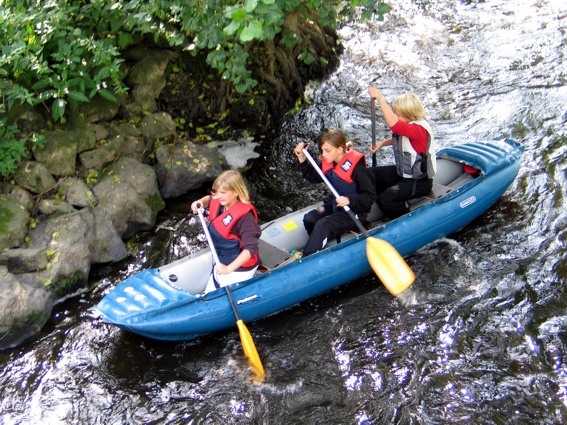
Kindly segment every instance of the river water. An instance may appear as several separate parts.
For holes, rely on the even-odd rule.
[[[382,89],[387,101],[406,91],[416,91],[426,103],[439,148],[472,140],[510,137],[526,146],[519,176],[499,202],[477,220],[451,236],[423,248],[406,259],[418,278],[405,297],[392,297],[372,275],[276,315],[248,324],[268,375],[263,384],[252,384],[236,330],[188,342],[164,343],[132,335],[91,319],[86,311],[118,282],[135,272],[202,247],[198,222],[172,210],[163,216],[158,230],[136,237],[138,255],[121,264],[95,270],[91,290],[59,303],[39,338],[25,346],[0,353],[1,424],[551,424],[567,423],[567,295],[566,291],[567,185],[567,6],[563,0],[491,0],[468,4],[445,0],[429,3],[391,0],[392,10],[384,22],[354,23],[340,30],[345,49],[340,68],[326,81],[314,87],[310,107],[287,118],[277,136],[261,143],[261,155],[247,175],[262,221],[318,200],[324,190],[306,184],[297,173],[290,149],[299,140],[312,140],[323,129],[340,126],[363,151],[370,145],[370,104],[366,91],[370,83]],[[377,138],[389,136],[378,111]],[[391,153],[380,151],[379,164],[392,163]]]

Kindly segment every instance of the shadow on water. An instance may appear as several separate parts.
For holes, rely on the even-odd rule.
[[[291,148],[299,141],[311,141],[325,128],[342,127],[362,151],[370,145],[370,105],[366,91],[369,84],[380,86],[389,102],[402,91],[415,91],[424,99],[440,148],[470,140],[513,137],[526,147],[519,176],[504,196],[488,211],[465,228],[414,253],[407,259],[418,279],[403,296],[392,297],[373,274],[288,310],[248,325],[268,375],[264,384],[252,384],[237,329],[187,342],[161,342],[138,337],[91,319],[87,310],[117,283],[143,268],[155,267],[204,247],[198,223],[182,213],[183,208],[164,213],[157,228],[130,241],[134,257],[123,263],[98,269],[92,290],[58,304],[39,338],[17,349],[0,352],[1,424],[247,424],[251,423],[438,424],[567,423],[567,315],[566,272],[567,114],[565,110],[567,72],[564,66],[567,26],[567,6],[561,1],[511,3],[501,0],[467,3],[394,1],[386,22],[354,23],[340,29],[345,51],[339,70],[314,90],[311,106],[299,114],[287,116],[280,132],[260,147],[261,156],[247,175],[262,222],[318,201],[326,191],[303,181],[297,172]],[[390,151],[379,152],[379,165],[393,162]],[[377,139],[389,136],[378,114]]]

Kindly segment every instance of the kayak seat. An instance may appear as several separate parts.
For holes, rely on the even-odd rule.
[[[450,182],[459,176],[464,173],[464,164],[449,159],[437,157],[437,162],[436,173],[433,179],[435,183],[437,183],[446,186],[451,186]]]
[[[293,256],[285,251],[270,244],[262,239],[259,239],[259,253],[261,265],[268,270],[272,270]]]
[[[429,203],[445,196],[454,190],[452,187],[442,185],[434,182],[431,192],[427,195],[423,197],[410,200],[407,202],[411,211],[416,209]]]

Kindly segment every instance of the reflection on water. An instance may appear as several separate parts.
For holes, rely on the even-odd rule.
[[[470,140],[511,137],[525,145],[524,163],[514,184],[496,205],[466,228],[426,247],[407,259],[418,280],[403,297],[393,298],[372,275],[282,313],[248,325],[268,375],[263,385],[252,384],[236,330],[189,342],[169,343],[147,340],[92,320],[86,311],[119,281],[144,267],[155,266],[200,248],[199,226],[188,217],[174,214],[164,217],[159,230],[137,237],[136,258],[114,268],[100,269],[95,290],[59,304],[40,338],[23,347],[0,353],[1,424],[277,423],[414,424],[477,423],[567,423],[567,347],[566,240],[567,217],[566,50],[567,8],[562,0],[508,2],[501,0],[464,4],[444,0],[430,3],[391,0],[393,10],[384,23],[354,24],[340,30],[346,48],[341,67],[315,91],[311,108],[287,119],[279,136],[268,145],[248,175],[263,221],[318,200],[324,190],[305,184],[296,171],[291,147],[299,140],[312,140],[323,128],[342,127],[363,151],[370,145],[370,108],[366,89],[370,84],[380,87],[389,101],[404,91],[416,91],[425,101],[440,147]],[[378,154],[379,164],[393,163],[392,155],[387,150]],[[389,136],[379,113],[376,137]]]

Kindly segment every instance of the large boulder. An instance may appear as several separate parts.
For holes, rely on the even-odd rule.
[[[0,349],[5,349],[17,346],[29,338],[37,334],[49,319],[54,302],[54,296],[45,286],[24,282],[18,276],[10,273],[5,266],[0,266],[0,319]]]
[[[223,170],[228,168],[226,159],[219,153],[217,149],[202,145],[198,145],[187,141],[182,143],[176,143],[172,145],[162,145],[156,149],[156,157],[157,163],[156,170],[161,194],[163,198],[172,198],[180,196],[190,191],[198,188],[207,182],[213,181]]]
[[[0,266],[7,266],[9,273],[22,273],[35,272],[43,270],[47,267],[47,255],[44,249],[38,248],[31,249],[29,248],[20,248],[16,249],[11,249],[5,252],[0,253]]]
[[[65,196],[66,201],[72,205],[78,208],[93,207],[97,204],[97,200],[92,191],[84,181],[78,178],[72,177],[61,180],[60,182],[59,182]]]
[[[37,226],[29,231],[30,240],[27,248],[34,249],[43,249],[46,255],[48,263],[45,269],[38,272],[18,274],[18,279],[31,285],[47,287],[60,297],[74,292],[83,287],[87,284],[91,263],[91,254],[88,240],[86,236],[88,229],[87,224],[79,213],[70,213],[60,216],[50,216],[47,220],[39,222]]]
[[[155,225],[158,212],[165,208],[165,204],[159,192],[155,170],[151,166],[143,164],[132,158],[122,157],[115,163],[108,167],[108,171],[98,182],[92,190],[100,203],[94,208],[103,209],[108,212],[113,224],[121,238],[126,239],[140,231],[152,229]]]
[[[25,161],[20,166],[14,175],[14,179],[19,186],[33,193],[44,193],[55,187],[56,183],[55,180],[45,165],[34,161]]]
[[[101,209],[97,209],[85,208],[77,214],[84,220],[87,226],[87,230],[85,236],[89,245],[91,264],[115,262],[125,259],[128,254],[126,247],[112,223],[111,218],[107,212]]]
[[[10,195],[0,195],[0,251],[5,250],[3,249],[17,247],[23,244],[25,238],[28,232],[29,213],[27,211],[15,198]]]
[[[154,141],[142,133],[138,127],[130,123],[120,123],[115,127],[108,129],[112,137],[121,137],[124,141],[120,155],[130,157],[144,163],[150,154],[153,148]],[[173,121],[170,116],[171,123]]]
[[[43,133],[45,139],[45,143],[43,147],[35,149],[34,156],[36,160],[46,166],[48,170],[52,175],[59,176],[70,176],[75,173],[76,163],[76,155],[78,151],[79,135],[73,131],[52,131]]]
[[[159,112],[154,114],[148,115],[143,118],[140,124],[140,132],[148,138],[153,140],[170,138],[176,135],[176,124],[170,115],[164,112]]]
[[[79,160],[84,168],[88,170],[102,170],[104,166],[114,161],[118,158],[124,144],[124,137],[116,136],[109,140],[101,141],[95,149],[85,151],[79,154]]]

